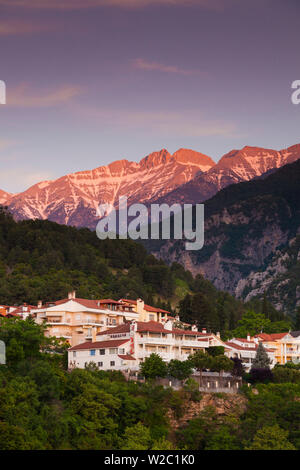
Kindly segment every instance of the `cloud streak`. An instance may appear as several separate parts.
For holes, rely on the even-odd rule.
[[[48,31],[52,31],[55,27],[48,24],[35,23],[21,20],[5,20],[0,22],[0,36],[18,35],[38,33]]]
[[[44,93],[40,91],[30,91],[27,85],[22,85],[14,89],[7,91],[7,106],[18,107],[31,108],[40,107],[38,108],[48,107],[52,107],[64,104],[70,101],[75,97],[81,95],[83,92],[82,88],[77,86],[69,85],[62,86],[54,90],[49,91],[49,90]]]
[[[197,75],[202,74],[200,71],[188,69],[184,69],[177,66],[167,65],[161,63],[155,62],[149,62],[143,59],[139,58],[134,60],[133,59],[133,64],[134,68],[143,70],[148,71],[157,71],[165,73],[183,75]]]
[[[80,9],[105,6],[106,7],[140,8],[153,5],[184,6],[192,6],[194,5],[211,9],[219,9],[224,7],[224,0],[0,0],[0,5],[7,6],[14,6],[30,8],[70,10],[75,9]]]

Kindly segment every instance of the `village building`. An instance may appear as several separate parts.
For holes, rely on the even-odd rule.
[[[196,328],[190,329],[179,329],[173,326],[173,321],[169,320],[164,323],[152,321],[145,322],[137,321],[133,321],[108,330],[99,332],[93,336],[93,340],[70,348],[68,355],[69,368],[79,367],[83,368],[91,362],[100,368],[107,370],[113,369],[126,371],[128,370],[135,371],[139,370],[141,363],[153,353],[158,354],[166,363],[173,359],[185,360],[192,354],[199,350],[204,351],[211,346],[226,345],[215,335],[204,331],[198,332]]]
[[[46,323],[46,335],[66,339],[72,347],[73,346],[92,340],[92,331],[97,332],[120,325],[126,322],[138,319],[138,314],[133,311],[133,306],[110,299],[106,299],[94,300],[77,298],[74,291],[68,294],[68,298],[53,302],[49,302],[44,305],[40,302],[37,308],[30,311],[35,317],[37,323]]]
[[[275,350],[275,359],[278,364],[285,364],[288,362],[300,363],[300,331],[292,331],[290,332],[270,334],[265,333],[261,333],[255,336],[258,340],[263,342],[263,344]]]
[[[257,350],[259,341],[255,338],[251,338],[248,335],[247,339],[243,338],[234,338],[229,341],[225,341],[226,349],[226,355],[230,358],[236,357],[242,360],[242,363],[246,372],[249,372],[252,366]],[[274,367],[276,363],[275,348],[270,347],[267,343],[263,342],[263,346],[265,347],[267,353],[270,360],[270,368]]]

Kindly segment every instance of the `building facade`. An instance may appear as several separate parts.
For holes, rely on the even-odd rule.
[[[90,362],[94,362],[99,368],[107,369],[128,370],[138,370],[142,362],[153,353],[158,354],[164,361],[168,362],[172,359],[186,360],[190,354],[200,350],[204,351],[211,345],[215,345],[216,340],[213,335],[196,331],[173,328],[172,322],[169,321],[164,324],[152,321],[147,322],[133,321],[105,331],[99,332],[96,336],[95,341],[88,342],[70,348],[69,353],[69,368],[78,367],[82,368]]]
[[[255,338],[250,338],[248,335],[247,339],[243,338],[234,338],[229,341],[225,342],[226,346],[226,355],[230,358],[237,357],[242,360],[242,363],[246,372],[249,372],[252,366],[257,350],[259,341]],[[275,350],[274,348],[270,347],[267,343],[263,342],[263,346],[265,347],[267,353],[270,360],[270,368],[273,368],[276,363]]]
[[[87,341],[91,341],[97,332],[120,325],[127,321],[138,320],[138,314],[134,312],[131,306],[111,299],[93,300],[76,298],[75,292],[71,292],[67,298],[56,302],[50,302],[44,305],[40,304],[35,310],[31,310],[31,314],[35,316],[36,322],[40,324],[45,322],[47,327],[46,332],[46,336],[53,336],[66,339],[72,347]]]

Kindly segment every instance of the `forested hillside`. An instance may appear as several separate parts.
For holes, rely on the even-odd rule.
[[[234,329],[242,316],[249,309],[253,309],[258,313],[263,313],[273,321],[283,320],[284,316],[270,305],[263,311],[263,303],[255,301],[246,304],[227,293],[218,290],[200,275],[194,277],[177,262],[169,266],[164,262],[149,254],[143,246],[130,240],[99,240],[94,232],[87,229],[78,229],[46,221],[34,220],[15,222],[9,213],[2,209],[0,213],[0,304],[14,305],[24,302],[35,305],[39,300],[48,301],[65,298],[70,290],[75,290],[79,298],[143,298],[145,302],[180,314],[185,321],[195,323],[210,330],[223,332]]]

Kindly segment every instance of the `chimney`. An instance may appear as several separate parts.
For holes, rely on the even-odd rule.
[[[76,297],[76,291],[74,290],[68,293],[68,298],[69,300],[77,298]]]
[[[68,298],[69,300],[72,299],[72,292],[69,292],[68,294]]]
[[[219,339],[220,337],[220,332],[217,332],[216,335]]]
[[[247,337],[247,341],[251,341],[250,335],[248,333]]]
[[[73,297],[71,298],[75,299],[76,297],[76,292],[77,291],[73,290],[72,295]]]
[[[168,320],[164,325],[164,329],[169,330],[167,331],[172,331],[173,327],[173,324],[171,320]]]
[[[207,329],[205,328],[203,328],[202,331],[203,334],[206,334],[207,333]]]
[[[196,325],[192,325],[192,326],[191,330],[197,332],[198,330],[197,326]]]
[[[42,302],[40,299],[37,304],[37,308],[42,308]]]
[[[139,298],[138,300],[137,298],[137,313],[143,313],[144,307],[144,302],[143,300]]]

